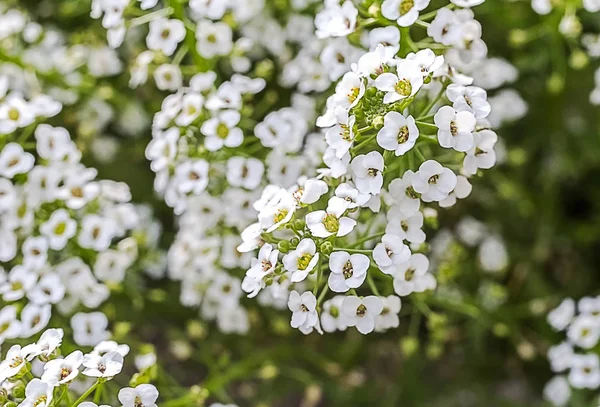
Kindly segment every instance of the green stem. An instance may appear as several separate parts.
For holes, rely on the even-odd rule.
[[[94,403],[99,404],[100,402],[103,389],[103,383],[100,383],[97,388],[94,394]]]
[[[351,253],[360,253],[369,254],[373,251],[371,250],[354,249],[348,248],[333,248],[334,251],[345,251]]]
[[[76,400],[71,406],[72,407],[76,407],[86,399],[97,387],[100,383],[100,381],[96,381],[93,385]]]
[[[383,236],[384,234],[385,236],[385,232],[380,232],[366,237],[364,237],[354,242],[353,243],[350,247],[353,248],[358,246],[365,242],[367,242],[373,239],[375,239]]]
[[[380,296],[379,290],[377,288],[370,273],[367,274],[367,279],[369,286],[374,294],[377,296]]]
[[[166,17],[172,14],[175,10],[171,7],[168,7],[152,12],[130,20],[129,27],[133,27],[145,24],[149,22],[162,17]]]

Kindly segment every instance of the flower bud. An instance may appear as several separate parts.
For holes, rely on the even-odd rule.
[[[25,397],[25,387],[22,385],[18,385],[13,388],[12,393],[15,398],[19,398],[20,399]]]
[[[282,253],[288,253],[290,249],[290,242],[286,240],[283,240],[279,242],[277,246],[278,250]]]
[[[381,116],[376,116],[373,120],[373,127],[374,127],[378,130],[382,128],[384,124],[384,117],[380,115]]]
[[[410,357],[412,356],[418,351],[419,347],[419,343],[417,338],[412,336],[402,338],[400,344],[401,350],[406,357]]]

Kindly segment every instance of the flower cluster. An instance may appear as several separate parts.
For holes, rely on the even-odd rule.
[[[109,391],[103,392],[104,387],[111,391],[107,384],[122,371],[125,358],[130,350],[129,346],[110,341],[99,342],[90,353],[85,354],[80,350],[75,350],[64,357],[60,353],[64,334],[62,329],[48,329],[40,337],[38,341],[24,346],[14,345],[8,350],[5,357],[0,364],[0,403],[22,407],[78,406],[85,407],[98,407],[102,400],[113,402],[115,398]],[[144,383],[132,388],[123,388],[118,391],[117,399],[122,407],[156,407],[159,393],[153,385]],[[71,394],[77,396],[77,400],[71,403]],[[93,393],[93,401],[86,401]]]
[[[571,396],[571,388],[597,390],[600,386],[600,358],[594,350],[600,339],[600,321],[597,316],[600,309],[600,297],[585,297],[576,302],[570,298],[563,300],[560,305],[548,314],[548,322],[556,332],[565,332],[565,340],[559,344],[550,347],[547,354],[552,371],[558,375],[549,381],[544,390],[544,397],[555,406],[563,406],[567,404]]]
[[[432,203],[447,208],[471,193],[469,177],[495,165],[497,136],[486,119],[492,110],[485,89],[472,85],[473,78],[460,73],[426,45],[422,49],[403,31],[410,49],[402,49],[400,29],[387,24],[368,33],[370,48],[341,78],[327,102],[326,112],[316,122],[323,132],[327,146],[321,157],[326,167],[319,169],[317,178],[300,179],[293,188],[269,185],[254,206],[258,213],[258,222],[245,229],[240,251],[260,250],[246,274],[242,287],[253,298],[265,289],[293,287],[287,306],[293,313],[291,325],[305,333],[324,330],[330,332],[354,325],[362,334],[397,327],[400,297],[436,288],[436,283],[426,254],[425,215]],[[450,48],[446,55],[466,66],[480,63],[488,51],[481,39],[481,29],[470,10],[441,8],[431,24],[422,22],[431,38],[427,44],[439,43]],[[315,19],[318,37],[341,37],[354,33],[357,10],[349,1],[340,6],[329,4]],[[379,9],[368,9],[371,13],[406,27],[412,25],[429,2],[397,2],[386,0]],[[359,296],[366,281],[371,295]],[[329,290],[341,294],[326,300]]]
[[[131,195],[126,184],[105,180],[96,180],[97,171],[81,164],[81,154],[65,128],[35,123],[41,117],[58,114],[61,108],[59,103],[46,96],[27,101],[14,91],[0,99],[0,111],[4,112],[1,134],[19,135],[19,141],[36,152],[37,159],[17,142],[6,142],[0,153],[0,287],[3,306],[1,313],[2,327],[0,344],[7,338],[28,338],[48,325],[53,304],[62,315],[71,315],[81,305],[94,311],[109,297],[111,285],[116,286],[124,280],[126,271],[134,265],[140,266],[146,252],[155,250],[160,229],[152,219],[148,208],[131,204]],[[26,142],[32,132],[36,142]]]

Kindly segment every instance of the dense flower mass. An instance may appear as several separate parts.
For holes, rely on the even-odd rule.
[[[581,268],[582,258],[568,237],[584,246],[596,241],[595,222],[578,228],[577,219],[557,220],[561,208],[587,216],[596,212],[596,144],[583,136],[596,119],[586,111],[600,104],[600,67],[592,66],[600,56],[600,0],[243,0],[90,0],[77,2],[4,0],[0,2],[0,407],[157,407],[251,405],[398,404],[413,385],[403,373],[399,381],[378,356],[409,359],[422,350],[426,360],[444,359],[439,373],[469,370],[455,360],[485,354],[485,345],[503,339],[519,358],[502,360],[509,375],[528,371],[520,363],[546,353],[555,376],[537,393],[554,406],[583,405],[586,396],[600,389],[598,298],[566,299],[556,308],[557,294],[548,291],[554,277],[562,286],[572,268]],[[414,405],[469,407],[491,402],[466,392],[447,398],[440,389],[439,399]],[[393,391],[382,401],[355,397],[354,390],[392,380]],[[547,323],[565,340],[554,346],[529,319],[547,314]],[[536,124],[528,129],[513,125],[533,111]],[[263,383],[288,394],[277,400],[274,389],[259,401]],[[360,357],[377,362],[377,369],[358,363]],[[290,391],[289,381],[300,382],[303,392]],[[572,180],[585,171],[584,189]],[[492,393],[521,394],[509,386]],[[567,79],[570,70],[577,71],[576,85]],[[535,144],[535,132],[544,134],[543,143]],[[546,274],[534,279],[536,267]],[[136,372],[128,381],[122,372]]]

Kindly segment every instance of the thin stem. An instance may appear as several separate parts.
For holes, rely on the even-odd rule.
[[[103,389],[103,383],[100,383],[97,388],[94,394],[94,403],[99,404],[100,402],[101,397]]]
[[[371,250],[356,249],[348,248],[333,248],[334,251],[345,251],[351,253],[360,253],[369,254],[373,251]]]
[[[171,7],[167,7],[162,9],[152,12],[130,20],[130,27],[133,27],[141,25],[162,17],[166,17],[172,14],[175,10]]]
[[[370,273],[367,274],[367,279],[369,286],[374,294],[377,296],[380,296],[379,290],[378,290],[372,277]]]
[[[386,234],[384,233],[386,232],[381,232],[368,236],[364,237],[354,242],[353,243],[350,247],[353,248],[358,246],[365,242],[381,237]]]
[[[100,383],[100,381],[96,381],[93,385],[76,400],[71,406],[72,407],[76,407],[86,399],[96,388]]]
[[[375,139],[377,135],[375,134],[371,136],[364,140],[360,143],[352,148],[353,151],[358,151],[362,147]]]

